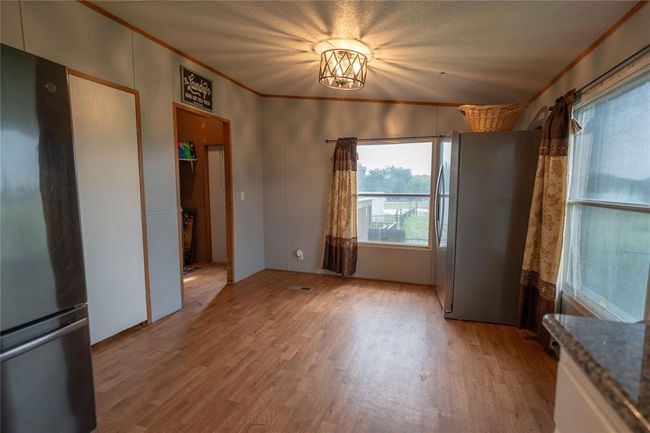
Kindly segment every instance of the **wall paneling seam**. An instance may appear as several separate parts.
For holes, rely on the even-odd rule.
[[[284,169],[285,183],[284,217],[285,221],[285,250],[284,254],[285,262],[285,269],[289,270],[289,250],[288,219],[289,181],[289,158],[287,134],[287,104],[283,102],[282,113],[283,130],[282,137],[285,165]]]
[[[136,88],[136,72],[135,59],[134,38],[134,33],[131,29],[130,33],[131,39],[132,60],[132,66],[133,88]]]
[[[20,21],[21,35],[22,39],[23,51],[27,52],[26,51],[26,47],[25,36],[24,25],[22,7],[22,0],[19,0],[18,3]]]

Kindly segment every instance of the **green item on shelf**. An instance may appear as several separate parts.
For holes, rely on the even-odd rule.
[[[188,160],[196,160],[196,151],[194,145],[191,141],[178,141],[178,155],[179,159]]]

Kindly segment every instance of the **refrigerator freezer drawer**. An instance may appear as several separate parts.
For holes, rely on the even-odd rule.
[[[1,396],[1,432],[8,433],[56,432],[61,433],[86,433],[92,431],[96,426],[94,398],[87,317],[73,317],[74,321],[24,342],[3,349],[0,366],[2,383]],[[7,336],[3,336],[4,343],[8,340]]]

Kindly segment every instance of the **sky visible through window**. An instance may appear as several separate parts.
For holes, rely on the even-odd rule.
[[[412,175],[430,175],[431,171],[431,158],[432,146],[431,142],[424,142],[422,143],[413,143],[358,145],[357,149],[359,160],[368,170],[385,168],[391,166],[407,168],[411,169]]]

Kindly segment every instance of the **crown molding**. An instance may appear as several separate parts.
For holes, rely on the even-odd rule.
[[[628,20],[647,4],[649,0],[641,0],[632,7],[632,8],[616,21],[600,36],[585,49],[571,62],[565,67],[548,83],[531,97],[528,102],[531,103],[541,96],[545,92],[549,89],[582,60],[601,44]]]
[[[261,97],[260,93],[237,80],[212,67],[190,55],[176,48],[164,41],[115,15],[111,13],[89,0],[76,0],[81,4],[108,18],[137,33],[173,52],[186,59],[191,61],[200,66],[208,70],[246,90]]]

